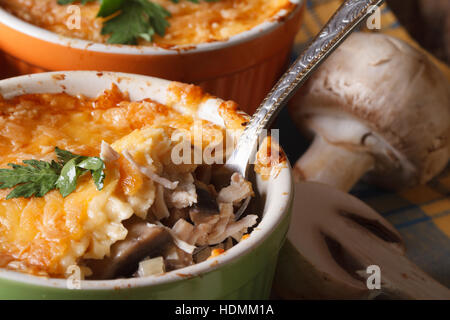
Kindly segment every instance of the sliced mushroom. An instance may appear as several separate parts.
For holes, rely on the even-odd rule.
[[[422,53],[400,40],[381,34],[354,33],[315,73],[298,95],[293,100],[290,106],[290,114],[298,126],[315,134],[313,144],[295,165],[295,171],[298,179],[321,182],[335,186],[342,190],[348,190],[364,175],[368,172],[368,178],[379,185],[391,188],[404,187],[429,181],[445,167],[449,159],[450,141],[450,84],[437,67]]]
[[[205,184],[209,184],[211,180],[212,172],[212,166],[210,165],[202,165],[198,167],[197,168],[195,171],[196,180],[198,180],[204,183]]]
[[[215,198],[211,191],[210,187],[204,183],[200,181],[196,180],[195,185],[197,196],[197,203],[194,204],[190,210],[191,212],[196,213],[215,214],[219,214],[219,208]]]
[[[123,240],[119,241],[112,245],[110,255],[102,260],[87,260],[86,264],[93,272],[91,279],[112,279],[120,277],[127,277],[133,274],[138,268],[139,263],[147,257],[158,256],[166,246],[171,242],[171,234],[164,228],[149,224],[145,221],[136,217],[134,217],[124,222],[124,224],[128,231],[127,237]]]
[[[372,297],[382,293],[391,298],[420,299],[450,299],[450,290],[437,282],[420,269],[405,256],[405,250],[400,235],[388,222],[372,209],[356,198],[341,191],[319,183],[296,183],[295,200],[291,225],[288,235],[288,240],[280,255],[275,283],[275,291],[280,297],[294,299],[306,298],[311,299],[359,299]],[[374,265],[379,266],[380,270],[381,290],[368,290],[367,279],[370,275],[366,272],[368,267]]]

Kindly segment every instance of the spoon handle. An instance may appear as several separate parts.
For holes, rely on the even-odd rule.
[[[258,138],[261,134],[263,129],[267,129],[271,124],[282,108],[313,71],[335,50],[356,27],[373,13],[375,8],[381,5],[384,0],[347,0],[341,6],[307,48],[290,67],[271,90],[253,116],[240,138],[235,153],[231,156],[236,164],[240,160],[249,159],[255,148]]]

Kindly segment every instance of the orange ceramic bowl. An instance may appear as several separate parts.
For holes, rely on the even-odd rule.
[[[82,40],[64,37],[25,22],[12,15],[0,8],[0,48],[4,53],[0,59],[4,65],[0,70],[6,76],[47,71],[74,70],[92,70],[115,71],[142,74],[200,85],[208,92],[225,99],[231,99],[239,103],[243,110],[251,115],[286,67],[293,42],[301,23],[305,0],[290,0],[296,7],[290,12],[280,11],[276,20],[264,22],[252,29],[232,37],[227,40],[201,44],[194,47],[165,49],[157,47],[100,44]]]

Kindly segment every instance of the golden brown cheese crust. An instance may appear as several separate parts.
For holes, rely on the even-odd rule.
[[[6,168],[8,163],[19,163],[23,160],[32,159],[48,160],[55,159],[54,147],[57,146],[77,154],[88,156],[99,156],[102,139],[119,152],[130,151],[138,164],[145,163],[148,154],[153,161],[153,170],[158,174],[174,174],[194,171],[197,166],[189,164],[174,165],[171,160],[172,134],[176,129],[194,136],[195,124],[200,126],[203,131],[201,141],[191,140],[192,144],[204,148],[219,136],[225,137],[225,130],[237,130],[239,135],[249,120],[248,116],[238,110],[234,102],[223,102],[218,109],[226,128],[201,119],[197,115],[199,106],[212,97],[202,91],[199,87],[173,82],[168,89],[166,106],[149,99],[133,102],[115,86],[94,99],[64,94],[28,94],[7,100],[0,97],[0,168]],[[122,156],[117,161],[107,162],[105,186],[102,191],[97,190],[89,175],[81,177],[74,192],[64,198],[55,190],[40,198],[33,197],[29,199],[20,198],[5,200],[10,190],[0,190],[0,267],[46,276],[63,277],[67,268],[85,259],[102,259],[107,255],[112,244],[125,238],[127,231],[121,223],[133,215],[145,218],[155,198],[155,184]],[[264,175],[275,173],[270,167],[273,162],[267,161],[263,164],[257,164],[258,172]],[[285,158],[282,152],[278,160],[285,167]],[[270,149],[270,143],[266,143],[262,149]],[[267,157],[274,158],[269,152]]]
[[[197,4],[184,0],[176,4],[169,0],[153,0],[166,8],[172,15],[169,19],[170,25],[164,37],[156,36],[155,43],[160,46],[169,47],[176,45],[193,45],[207,42],[220,41],[248,30],[266,21],[270,21],[281,9],[292,10],[294,5],[287,0],[221,0],[217,2],[208,2],[202,1]],[[22,19],[38,26],[69,37],[78,38],[98,42],[106,42],[108,36],[102,36],[100,32],[102,25],[102,20],[96,17],[99,7],[99,3],[91,3],[81,6],[81,30],[75,29],[71,30],[66,26],[70,13],[66,13],[67,7],[58,5],[56,0],[0,0],[0,5],[15,15]],[[140,45],[151,45],[147,42],[141,41]]]

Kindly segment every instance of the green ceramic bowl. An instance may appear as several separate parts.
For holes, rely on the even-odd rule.
[[[223,254],[217,257],[189,267],[173,271],[160,276],[102,281],[81,281],[81,289],[68,289],[68,280],[43,278],[0,269],[0,299],[265,299],[269,297],[278,255],[287,233],[293,194],[290,168],[284,168],[278,176],[266,181],[257,176],[255,182],[256,190],[261,197],[262,219],[260,223],[246,240],[241,242]],[[102,73],[101,77],[95,72],[76,72],[52,73],[37,74],[0,81],[0,94],[7,98],[27,93],[55,93],[64,91],[70,94],[82,94],[92,97],[111,87],[112,82],[117,84],[121,90],[128,91],[131,99],[137,100],[149,97],[164,104],[169,81],[149,77],[115,73]],[[221,118],[216,111],[222,100],[212,98],[207,107],[202,112],[203,118],[219,123]]]

